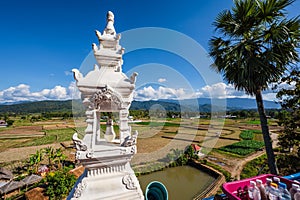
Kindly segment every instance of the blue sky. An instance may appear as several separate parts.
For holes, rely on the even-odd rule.
[[[179,52],[181,48],[186,49],[189,42],[195,42],[203,48],[199,53],[200,61],[203,56],[208,49],[208,41],[214,34],[212,23],[219,12],[232,7],[232,0],[213,0],[209,1],[197,0],[180,1],[176,0],[130,0],[126,1],[122,0],[50,0],[1,0],[0,5],[1,28],[0,33],[1,46],[0,51],[1,68],[0,79],[0,101],[38,100],[51,99],[66,99],[70,97],[69,90],[74,87],[73,78],[70,72],[73,68],[82,68],[82,63],[91,51],[91,44],[98,42],[93,30],[97,29],[102,32],[106,24],[105,19],[107,10],[113,11],[115,15],[115,28],[118,33],[123,33],[121,43],[125,48],[123,71],[129,73],[133,70],[140,72],[136,99],[171,98],[175,96],[180,98],[201,96],[205,97],[211,92],[221,95],[224,89],[228,92],[218,97],[244,97],[243,93],[234,91],[233,87],[220,82],[218,75],[212,73],[208,67],[208,63],[200,63],[200,67],[204,66],[200,75],[187,56]],[[174,41],[163,37],[159,43],[169,42],[166,49],[140,47],[130,47],[144,43],[139,40],[148,40],[158,32],[142,32],[136,40],[130,38],[132,31],[145,27],[162,28],[167,31],[174,33]],[[300,1],[298,0],[288,10],[290,16],[299,15]],[[190,54],[197,58],[197,50],[191,49]],[[172,52],[168,51],[174,47],[180,49]],[[184,40],[176,40],[177,37],[185,36]],[[265,97],[270,99],[275,96],[266,94]],[[204,81],[211,76],[212,81]],[[208,74],[203,75],[203,71]]]

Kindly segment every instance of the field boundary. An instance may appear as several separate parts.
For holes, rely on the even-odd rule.
[[[191,166],[199,168],[207,173],[211,174],[209,175],[217,176],[213,183],[202,192],[196,195],[193,199],[194,200],[200,200],[204,198],[208,197],[216,193],[222,185],[222,184],[226,182],[225,176],[222,173],[215,169],[211,167],[201,163],[198,161],[194,161],[192,165]]]

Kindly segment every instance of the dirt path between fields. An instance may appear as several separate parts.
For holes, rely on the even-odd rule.
[[[253,154],[237,162],[237,163],[233,169],[232,168],[231,175],[232,177],[238,180],[240,180],[240,175],[245,165],[252,160],[253,160],[263,155],[264,153],[265,155],[265,150],[261,151],[260,151]]]
[[[260,151],[259,151],[252,154],[247,157],[243,158],[232,158],[234,157],[228,158],[222,158],[223,155],[216,154],[209,157],[210,162],[212,162],[218,165],[220,165],[220,163],[224,163],[223,164],[222,168],[226,170],[231,173],[231,176],[235,179],[240,180],[240,175],[245,165],[249,162],[261,156],[267,152],[264,150]],[[276,148],[278,145],[278,135],[274,133],[271,132],[271,138],[273,142],[273,148]]]

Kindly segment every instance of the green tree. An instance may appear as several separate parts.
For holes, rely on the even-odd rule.
[[[281,79],[281,83],[284,83],[290,86],[283,88],[277,93],[277,97],[281,100],[281,104],[283,111],[279,115],[279,125],[283,125],[284,129],[279,135],[278,140],[279,138],[279,145],[284,149],[291,150],[292,148],[295,149],[300,158],[300,146],[299,148],[300,140],[300,129],[299,131],[300,125],[300,73],[299,69],[293,69],[290,74],[286,75]]]
[[[184,154],[184,151],[177,148],[176,149],[172,148],[171,151],[173,152],[174,156],[176,159]]]
[[[50,146],[46,148],[45,147],[44,152],[48,159],[48,165],[51,170],[53,167],[54,160],[56,159],[55,149],[52,147]]]
[[[176,165],[180,165],[181,166],[186,164],[187,160],[186,156],[185,155],[183,150],[177,149],[171,149],[173,156],[174,161],[175,159]]]
[[[185,154],[189,160],[192,159],[198,159],[198,155],[196,154],[195,153],[193,148],[192,145],[190,145],[186,148],[185,153]]]
[[[242,90],[250,95],[255,96],[263,134],[270,171],[274,174],[278,174],[268,126],[262,98],[262,91],[268,88],[268,84],[274,82],[278,81],[288,67],[300,60],[296,48],[299,48],[300,32],[299,30],[300,22],[298,18],[287,19],[285,8],[294,2],[294,0],[234,0],[234,7],[230,10],[225,10],[218,14],[213,24],[221,37],[212,37],[209,44],[210,48],[210,56],[214,57],[215,64],[211,66],[218,72],[222,74],[225,80],[229,83],[234,85],[237,90]]]
[[[9,118],[8,114],[6,112],[4,115],[4,119],[3,117],[4,121],[7,121]]]
[[[45,147],[44,152],[48,160],[48,165],[50,169],[54,169],[55,168],[55,164],[57,165],[60,170],[63,166],[62,167],[62,162],[66,159],[66,155],[64,155],[62,150],[61,148],[55,149],[52,147],[50,146],[46,148]]]
[[[29,158],[29,166],[34,168],[32,169],[31,169],[33,173],[37,173],[38,171],[38,169],[40,164],[43,159],[43,154],[42,150],[37,150],[35,154],[31,154]]]

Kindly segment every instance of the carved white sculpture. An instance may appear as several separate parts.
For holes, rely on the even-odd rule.
[[[133,94],[137,73],[133,73],[129,79],[122,71],[122,66],[123,62],[122,57],[124,50],[119,44],[121,35],[116,33],[114,26],[114,15],[110,10],[107,14],[107,25],[102,34],[96,30],[96,34],[100,43],[99,46],[93,43],[93,50],[97,63],[92,70],[85,76],[81,74],[79,70],[73,69],[74,76],[76,84],[82,95],[83,104],[86,106],[86,117],[87,127],[83,139],[78,138],[77,132],[73,135],[73,139],[76,149],[76,159],[85,166],[85,172],[78,180],[68,198],[73,200],[78,199],[144,199],[139,183],[129,163],[132,157],[136,152],[136,146],[138,131],[131,135],[131,129],[128,125],[128,120],[129,108],[133,99]],[[100,118],[101,112],[119,112],[119,138],[115,140],[115,134],[113,128],[113,121],[108,121],[106,132],[101,139]]]

